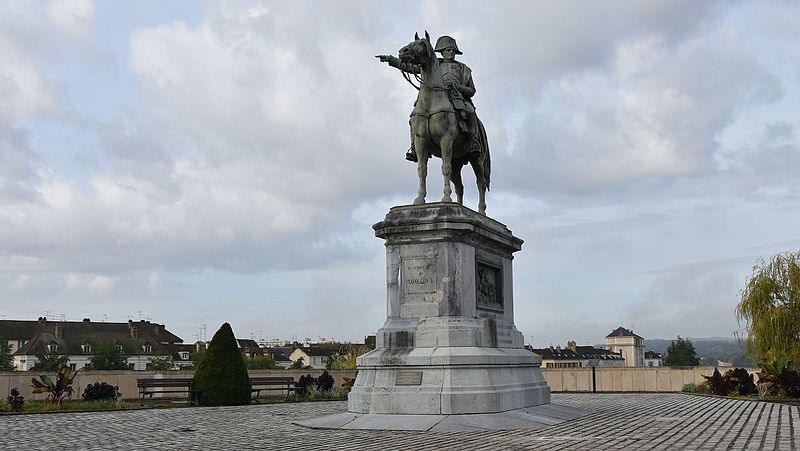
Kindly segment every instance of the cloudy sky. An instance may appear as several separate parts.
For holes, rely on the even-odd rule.
[[[418,32],[453,35],[474,73],[477,106],[491,143],[493,175],[488,212],[526,242],[515,260],[516,323],[528,341],[541,346],[573,340],[592,345],[621,324],[648,338],[730,336],[738,328],[733,311],[750,270],[761,258],[800,247],[800,7],[796,1],[661,1],[457,2],[177,1],[1,0],[0,5],[0,279],[0,319],[34,319],[39,316],[116,321],[149,317],[191,342],[205,323],[209,337],[226,320],[240,337],[329,337],[355,341],[379,328],[385,316],[384,245],[371,228],[392,206],[410,203],[416,193],[416,167],[402,158],[408,146],[407,118],[416,94],[396,70],[378,62],[373,55],[396,52]],[[477,205],[472,174],[465,174],[468,206]],[[437,199],[438,171],[430,171],[430,199]]]

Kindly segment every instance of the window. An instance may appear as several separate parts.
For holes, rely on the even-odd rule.
[[[143,352],[148,354],[151,353],[152,353],[152,345],[148,344],[143,344],[142,347]]]
[[[123,347],[120,343],[116,344],[116,348],[119,352],[123,352]]]
[[[75,371],[77,369],[77,365],[75,364],[69,364],[69,367],[71,371]]]
[[[56,352],[58,349],[58,344],[54,343],[49,343],[47,346],[48,351],[51,352]]]
[[[185,351],[181,351],[179,354],[181,359],[184,360],[189,360],[189,352]]]
[[[87,343],[82,345],[82,349],[83,353],[88,354],[92,352],[92,345]]]
[[[582,363],[580,362],[558,362],[554,363],[548,363],[546,364],[546,368],[578,368],[582,367]]]
[[[17,349],[21,349],[26,343],[26,340],[18,340],[17,345]]]

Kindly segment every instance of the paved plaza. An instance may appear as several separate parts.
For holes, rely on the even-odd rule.
[[[274,450],[474,450],[488,451],[540,449],[544,450],[567,449],[593,450],[608,449],[653,449],[676,450],[719,449],[800,450],[800,407],[783,404],[743,401],[675,394],[553,394],[553,403],[590,409],[593,413],[585,417],[543,429],[481,432],[436,433],[432,432],[329,430],[314,430],[292,425],[293,421],[346,411],[346,402],[296,403],[217,408],[152,409],[131,411],[15,415],[0,416],[0,449],[51,450],[236,450],[251,449]]]

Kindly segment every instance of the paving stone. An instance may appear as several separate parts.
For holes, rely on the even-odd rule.
[[[76,450],[156,449],[161,450],[381,450],[565,450],[640,450],[759,449],[797,450],[800,445],[800,409],[796,406],[675,394],[553,394],[553,403],[594,411],[589,415],[542,429],[482,432],[431,432],[340,430],[316,430],[294,425],[293,421],[345,413],[346,402],[291,403],[211,408],[154,409],[130,411],[13,415],[0,415],[0,449],[49,450],[55,449]]]

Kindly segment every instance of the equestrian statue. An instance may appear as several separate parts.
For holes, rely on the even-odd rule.
[[[450,181],[455,187],[458,203],[463,205],[463,185],[460,170],[469,162],[476,176],[479,198],[478,212],[485,215],[485,192],[489,189],[491,165],[488,142],[483,124],[477,117],[472,99],[476,92],[470,68],[455,59],[455,55],[461,55],[454,38],[441,35],[434,48],[426,31],[423,39],[416,34],[414,41],[399,50],[399,58],[389,55],[379,55],[375,57],[401,71],[406,80],[418,89],[419,93],[410,117],[411,147],[406,154],[406,159],[418,163],[419,189],[414,204],[425,204],[428,159],[432,156],[441,157],[444,182],[444,195],[441,202],[452,202]],[[418,86],[411,80],[412,76],[417,80]],[[436,52],[441,53],[442,57],[437,59]]]

